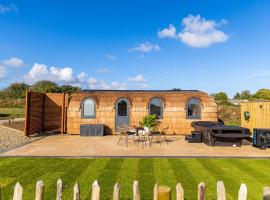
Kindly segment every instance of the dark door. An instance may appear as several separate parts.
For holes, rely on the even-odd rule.
[[[129,104],[128,100],[124,99],[121,99],[117,101],[116,108],[116,128],[117,128],[123,125],[124,124],[128,125],[129,127]]]

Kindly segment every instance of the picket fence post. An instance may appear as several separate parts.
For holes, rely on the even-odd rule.
[[[181,184],[182,183],[178,183],[176,186],[176,200],[184,200],[184,190]]]
[[[205,200],[205,194],[206,190],[205,192],[206,188],[205,184],[206,183],[202,182],[200,184],[199,182],[198,189],[198,200]]]
[[[23,193],[23,189],[19,182],[17,182],[14,188],[13,200],[22,200]]]
[[[140,200],[140,194],[139,187],[139,183],[136,179],[133,183],[133,200]]]
[[[57,181],[57,189],[56,200],[62,200],[62,190],[63,184],[61,179],[59,178]]]
[[[44,198],[44,184],[42,180],[41,180],[37,182],[36,185],[36,191],[35,200],[43,200]]]
[[[154,192],[153,190],[154,194],[154,199],[152,200],[158,200],[158,185],[157,182],[154,186]]]
[[[239,190],[238,195],[238,200],[247,200],[247,188],[246,184],[242,183]]]
[[[92,185],[92,195],[91,200],[99,200],[100,198],[100,187],[97,180],[96,179]]]
[[[120,200],[120,184],[118,183],[117,182],[114,186],[113,196],[113,200]]]
[[[264,187],[263,190],[263,200],[270,200],[270,187]]]
[[[80,200],[80,187],[78,182],[77,182],[74,187],[73,192],[73,200]]]
[[[226,196],[225,187],[223,181],[218,181],[217,184],[217,200],[226,200]]]

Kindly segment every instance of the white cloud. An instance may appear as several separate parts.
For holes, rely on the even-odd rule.
[[[91,85],[95,85],[99,83],[99,82],[96,78],[92,77],[90,77],[87,81],[88,84]]]
[[[151,43],[146,41],[146,42],[138,44],[138,45],[134,47],[129,49],[129,51],[133,52],[134,51],[142,52],[147,53],[153,51],[159,51],[162,49],[158,46],[160,45],[151,44]]]
[[[74,82],[75,78],[73,76],[73,69],[69,67],[60,68],[54,67],[50,67],[50,75],[52,75],[53,79],[57,80],[55,81],[65,82],[69,83]]]
[[[117,90],[124,90],[128,88],[128,87],[127,83],[121,83],[114,81],[113,82],[109,84],[105,81],[103,80],[99,80],[95,78],[94,79],[93,77],[88,80],[88,88],[91,89],[99,89],[110,90],[108,89]]]
[[[8,67],[23,67],[25,64],[23,60],[19,58],[15,57],[10,57],[12,58],[7,59],[2,62],[2,64]]]
[[[147,82],[147,81],[144,77],[143,75],[136,75],[138,76],[130,77],[129,76],[128,81],[133,82]]]
[[[77,75],[77,80],[79,83],[83,83],[87,81],[88,76],[85,72],[81,72],[81,73]]]
[[[106,73],[110,71],[110,68],[106,67],[102,68],[97,69],[97,72],[100,73]]]
[[[49,68],[46,65],[42,64],[35,63],[33,67],[31,69],[24,77],[25,82],[32,83],[41,80],[47,80],[64,83],[70,83],[75,82],[76,79],[74,78],[73,73],[73,69],[69,67],[59,68],[54,66]]]
[[[77,75],[73,73],[73,69],[69,67],[56,67],[54,66],[50,67],[46,66],[48,65],[35,63],[28,73],[24,75],[23,80],[27,83],[32,84],[37,81],[43,80],[47,80],[55,82],[59,84],[69,84],[75,86],[81,87],[85,89],[102,89],[123,90],[131,88],[134,89],[144,89],[150,87],[144,82],[148,81],[142,76],[144,75],[140,75],[133,77],[131,77],[126,81],[130,82],[116,82],[118,81],[107,82],[104,80],[99,80],[98,78],[91,76],[84,72],[79,73]],[[5,75],[5,67],[2,69],[0,64],[0,77]]]
[[[6,71],[5,67],[0,65],[0,81],[3,77],[4,79],[6,75]]]
[[[0,14],[2,14],[10,12],[17,12],[18,10],[17,6],[13,4],[6,5],[0,4]]]
[[[110,60],[113,60],[114,61],[118,59],[114,54],[109,54],[105,55],[106,58]]]
[[[181,41],[185,44],[191,47],[200,48],[205,48],[210,46],[215,43],[219,43],[226,42],[229,38],[230,37],[223,32],[217,29],[219,27],[227,23],[227,21],[222,19],[219,23],[213,20],[207,20],[199,15],[196,16],[192,15],[187,16],[189,17],[185,17],[182,21],[182,23],[184,27],[182,31],[177,34],[173,25],[169,25],[169,28],[166,28],[157,33],[160,38],[175,38]]]
[[[158,37],[161,38],[175,38],[177,37],[176,30],[175,26],[171,24],[169,24],[169,27],[162,30],[158,32]]]

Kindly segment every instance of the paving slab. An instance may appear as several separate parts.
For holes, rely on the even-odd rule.
[[[183,136],[168,136],[169,144],[163,143],[162,145],[154,142],[151,147],[147,144],[144,148],[141,143],[139,146],[135,145],[131,139],[129,142],[127,147],[123,139],[119,146],[117,143],[118,139],[118,136],[90,137],[84,137],[72,135],[52,135],[18,148],[11,150],[0,155],[1,156],[18,156],[65,157],[245,157],[266,158],[270,158],[270,149],[262,150],[249,145],[244,145],[240,147],[230,147],[208,146],[202,143],[189,143],[185,141]]]

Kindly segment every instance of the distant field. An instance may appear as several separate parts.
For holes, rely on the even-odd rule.
[[[193,200],[197,198],[197,186],[200,181],[204,181],[206,185],[206,199],[212,200],[216,198],[216,184],[218,180],[223,180],[226,188],[227,200],[237,199],[237,194],[241,183],[246,183],[248,188],[248,200],[262,199],[262,191],[264,186],[270,186],[270,180],[269,172],[270,166],[270,160],[264,159],[163,159],[126,159],[122,158],[114,159],[109,158],[99,159],[71,159],[49,158],[0,158],[0,184],[2,187],[2,200],[12,199],[13,187],[18,180],[24,188],[24,199],[34,199],[36,181],[43,180],[45,185],[45,199],[55,199],[56,193],[56,181],[60,176],[64,184],[63,199],[72,199],[72,193],[74,184],[79,181],[81,188],[81,199],[90,199],[91,189],[91,185],[96,178],[99,182],[101,187],[101,200],[111,199],[114,182],[121,182],[121,199],[132,199],[132,183],[135,179],[139,180],[142,199],[149,200],[153,198],[152,191],[155,183],[164,184],[172,187],[173,198],[175,194],[175,186],[177,182],[181,182],[185,191],[185,200]]]
[[[10,117],[19,118],[24,117],[24,115],[25,109],[23,108],[0,108],[0,119],[3,118]]]

